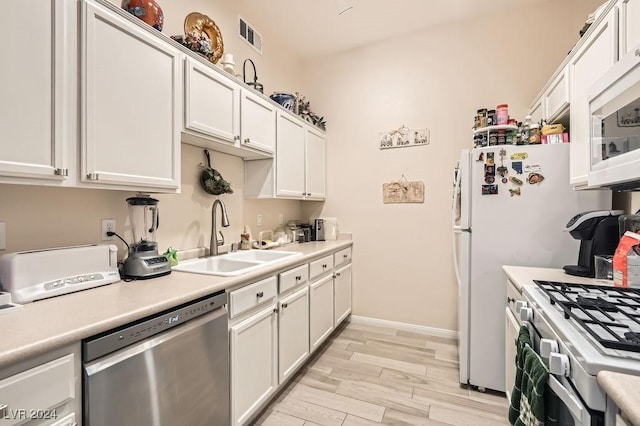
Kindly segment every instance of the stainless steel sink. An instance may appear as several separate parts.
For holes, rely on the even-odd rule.
[[[288,258],[302,256],[302,253],[295,252],[273,251],[250,250],[248,251],[240,251],[221,255],[213,257],[195,259],[184,261],[173,267],[173,270],[183,272],[220,276],[237,276],[264,267],[268,266]]]

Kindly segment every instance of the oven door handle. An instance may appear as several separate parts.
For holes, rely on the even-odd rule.
[[[552,389],[569,410],[579,425],[584,425],[584,415],[585,409],[581,401],[569,392],[556,378],[549,374],[548,381],[549,387]]]

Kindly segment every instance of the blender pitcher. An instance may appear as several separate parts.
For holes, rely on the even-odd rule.
[[[129,198],[126,200],[129,205],[129,212],[134,240],[132,247],[137,251],[141,251],[152,250],[156,248],[156,231],[159,225],[159,213],[158,200],[146,195],[138,194],[137,196]]]

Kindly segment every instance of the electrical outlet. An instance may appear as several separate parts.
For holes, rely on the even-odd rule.
[[[102,237],[102,241],[114,240],[117,238],[114,236],[109,236],[108,237],[107,232],[115,232],[116,230],[116,220],[114,219],[102,219],[102,228],[101,226],[102,231],[101,235]]]
[[[260,214],[258,214],[256,218],[256,225],[258,226],[262,226],[262,215]]]
[[[4,222],[0,222],[0,250],[6,250],[6,226]]]
[[[278,223],[279,225],[283,225],[284,220],[283,215],[284,214],[280,213],[278,219]]]

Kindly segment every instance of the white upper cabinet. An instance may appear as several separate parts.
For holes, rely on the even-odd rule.
[[[74,111],[73,107],[68,110],[67,102],[74,99],[75,91],[68,87],[65,72],[73,71],[73,40],[69,39],[66,31],[72,31],[74,22],[67,21],[76,17],[74,1],[64,0],[25,0],[5,4],[0,15],[0,36],[4,40],[2,50],[4,60],[0,70],[0,131],[2,147],[0,151],[0,176],[7,177],[46,179],[62,183],[68,167],[63,156],[65,139],[69,130],[66,121]]]
[[[325,140],[323,134],[315,130],[306,128],[305,151],[305,185],[306,191],[304,196],[308,199],[324,200],[325,196],[325,178],[326,174],[325,161]]]
[[[305,128],[302,122],[283,111],[279,111],[277,115],[277,145],[276,168],[276,195],[280,197],[303,198],[305,194]]]
[[[612,66],[617,59],[617,47],[616,16],[615,9],[611,9],[608,14],[584,37],[588,37],[568,62],[570,83],[570,183],[575,186],[586,186],[590,164],[590,118],[588,96],[588,92],[593,84]]]
[[[640,0],[620,0],[618,5],[619,13],[619,52],[620,58],[634,52],[634,47],[640,44]]]
[[[81,181],[161,191],[180,189],[180,143],[182,83],[181,53],[136,23],[97,3],[87,0],[82,3],[81,56]]]
[[[276,106],[248,90],[244,89],[241,92],[241,98],[240,105],[241,117],[240,142],[245,148],[262,152],[268,155],[273,156],[276,146]]]
[[[228,78],[215,71],[192,58],[187,58],[185,62],[185,129],[193,131],[231,145],[235,144],[240,139],[240,87]]]
[[[567,109],[570,103],[569,68],[565,66],[557,76],[553,80],[542,96],[543,111],[543,115],[545,119],[552,123],[557,117],[566,112]]]

